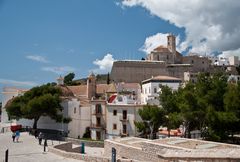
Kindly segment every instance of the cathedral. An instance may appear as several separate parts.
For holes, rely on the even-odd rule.
[[[147,55],[145,60],[129,60],[115,61],[112,68],[111,75],[111,79],[116,82],[127,82],[131,83],[132,82],[139,83],[144,80],[153,77],[153,76],[164,75],[176,77],[183,79],[184,75],[184,72],[190,72],[194,73],[201,72],[208,72],[211,68],[210,60],[206,57],[201,56],[192,54],[188,54],[187,56],[183,56],[181,53],[176,50],[176,37],[170,33],[167,37],[166,46],[161,45],[156,48]]]

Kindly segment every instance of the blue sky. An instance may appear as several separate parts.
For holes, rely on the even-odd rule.
[[[179,33],[183,31],[157,17],[146,13],[146,10],[140,7],[136,7],[132,9],[124,9],[115,3],[119,1],[107,0],[102,1],[96,0],[22,0],[6,0],[0,3],[0,49],[1,59],[0,78],[3,80],[12,80],[22,82],[26,81],[40,84],[54,81],[60,74],[42,70],[46,67],[62,67],[69,68],[69,71],[74,71],[77,78],[84,77],[88,75],[91,70],[98,68],[92,61],[103,58],[107,53],[111,53],[115,59],[140,59],[146,55],[138,49],[143,45],[146,38],[160,31],[166,33],[168,32]],[[40,56],[45,60],[38,59],[32,60],[28,58],[31,56]]]
[[[147,1],[139,0],[75,0],[0,0],[0,53],[1,57],[0,80],[0,89],[4,86],[30,87],[32,86],[55,81],[59,75],[63,75],[69,72],[74,72],[77,78],[86,77],[91,70],[97,73],[105,73],[111,69],[107,61],[127,59],[140,59],[147,54],[143,51],[148,51],[149,46],[164,43],[159,37],[163,37],[167,33],[172,33],[176,35],[179,43],[178,49],[184,52],[187,48],[191,47],[194,52],[210,53],[214,51],[227,52],[239,49],[239,45],[224,47],[220,44],[213,41],[214,35],[210,37],[211,34],[205,33],[209,28],[209,33],[213,31],[218,31],[218,28],[211,29],[216,24],[225,27],[221,20],[217,21],[212,21],[209,25],[204,21],[200,24],[197,18],[200,14],[195,12],[194,6],[204,10],[198,12],[209,14],[205,17],[212,16],[211,12],[216,8],[205,8],[204,4],[186,3],[188,6],[182,6],[194,10],[190,15],[188,10],[181,10],[175,9],[177,1],[175,0],[171,4],[165,0],[151,0]],[[238,5],[234,5],[224,8],[229,9],[229,16],[235,15],[232,11],[238,11],[239,7],[239,1]],[[217,3],[216,7],[221,7],[225,4],[214,1],[212,3]],[[197,24],[191,26],[192,22]],[[229,20],[227,16],[223,18]],[[201,36],[196,37],[196,33]],[[214,20],[219,18],[212,17]],[[202,17],[205,20],[204,14]],[[190,18],[185,15],[191,16]]]

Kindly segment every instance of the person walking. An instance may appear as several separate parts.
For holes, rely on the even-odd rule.
[[[20,135],[20,131],[18,129],[16,132],[16,137],[15,137],[17,142],[19,142]]]
[[[41,131],[38,136],[39,144],[40,145],[41,145],[43,137],[43,133]]]
[[[16,134],[14,130],[12,133],[12,139],[14,143],[15,141]]]

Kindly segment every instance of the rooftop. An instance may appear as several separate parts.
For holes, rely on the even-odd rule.
[[[158,75],[160,76],[156,76],[146,80],[142,81],[142,83],[145,83],[157,81],[162,82],[162,81],[165,82],[174,82],[172,81],[177,82],[181,82],[181,79],[179,78],[168,76]]]
[[[165,158],[176,158],[180,159],[183,158],[189,158],[196,159],[211,158],[222,159],[220,158],[240,159],[240,146],[215,142],[206,141],[193,139],[174,137],[162,139],[150,140],[140,138],[132,137],[128,137],[124,138],[117,138],[113,140],[112,141],[126,147],[132,147],[143,151],[143,152],[147,150],[155,150],[158,157]]]

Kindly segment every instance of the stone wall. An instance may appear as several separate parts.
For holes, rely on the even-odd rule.
[[[135,147],[118,143],[109,140],[105,140],[104,143],[104,156],[110,157],[112,152],[112,148],[114,148],[116,149],[116,153],[118,158],[124,158],[138,160],[143,162],[146,161],[158,161],[158,158],[156,154],[154,155],[147,153],[143,152],[141,148],[137,147]]]
[[[166,63],[162,62],[160,62],[154,61],[156,62],[148,61],[118,61],[114,62],[111,73],[111,79],[115,81],[116,82],[138,83],[139,83],[144,80],[147,79],[151,78],[152,76],[163,75],[168,75],[168,71],[166,69]]]
[[[76,149],[79,149],[80,151],[79,147],[73,149],[69,149],[72,148],[72,143],[70,142],[68,143],[66,143],[58,145],[53,147],[49,147],[49,152],[51,152],[58,155],[66,158],[70,158],[79,160],[83,160],[87,162],[111,162],[111,155],[107,156],[101,156],[103,157],[97,156],[95,156],[84,154],[79,153]],[[117,158],[117,162],[144,162],[142,161],[129,159]]]
[[[177,77],[183,79],[184,77],[184,72],[189,71],[196,71],[194,66],[190,64],[166,64],[165,62],[155,61],[115,61],[113,65],[111,73],[111,79],[118,83],[119,82],[136,83],[140,83],[144,80],[151,78],[153,76],[163,75]]]
[[[79,146],[82,142],[86,145],[84,146],[95,147],[99,147],[103,148],[104,146],[104,142],[102,141],[91,141],[78,139],[68,138],[66,138],[66,141],[71,142],[74,144],[79,144]]]

